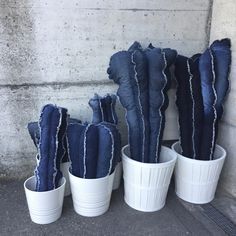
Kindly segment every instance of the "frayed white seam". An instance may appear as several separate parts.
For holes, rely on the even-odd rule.
[[[92,125],[90,124],[88,124],[85,130],[84,137],[84,148],[83,163],[84,169],[83,178],[86,178],[86,151],[87,139],[86,135],[90,126]]]
[[[116,123],[113,111],[113,100],[112,98],[110,106],[112,118],[114,125]]]
[[[114,137],[110,129],[107,127],[103,125],[100,125],[106,130],[107,130],[111,138],[112,143],[111,154],[110,164],[109,168],[108,175],[110,175],[112,169],[112,165],[114,157]]]
[[[210,155],[210,159],[211,161],[213,157],[215,136],[215,125],[217,118],[217,114],[215,106],[216,106],[217,100],[217,94],[215,88],[215,74],[214,63],[214,59],[211,49],[209,49],[209,52],[211,57],[212,73],[213,77],[212,82],[212,87],[215,98],[212,106],[214,113],[214,120],[212,126],[213,130],[212,137],[212,142]]]
[[[192,83],[193,76],[191,72],[189,63],[189,59],[187,59],[187,66],[189,77],[189,83],[191,96],[192,102],[192,130],[193,128],[192,133],[192,141],[193,155],[193,159],[196,159],[196,154],[194,138],[195,138],[195,118],[194,120],[195,114],[195,105],[193,92]]]
[[[99,102],[99,106],[100,108],[102,121],[104,121],[104,114],[101,103],[101,99],[98,99]]]
[[[57,172],[56,160],[57,161],[58,146],[59,140],[58,141],[58,136],[60,129],[62,121],[62,108],[57,107],[59,108],[58,109],[60,117],[59,122],[57,128],[56,135],[55,139],[56,137],[56,148],[54,160],[54,166],[53,181],[54,189],[56,188],[56,184],[55,181],[58,170]]]
[[[41,152],[40,154],[41,146],[41,142],[42,132],[41,125],[43,112],[45,107],[43,107],[42,111],[41,109],[40,117],[38,122],[39,132],[39,136],[38,151],[38,163],[39,163],[36,168],[35,170],[36,178],[37,182],[36,180],[36,188],[37,192],[39,190],[40,182],[40,178],[38,169],[41,159]]]
[[[165,99],[164,92],[163,92],[166,86],[167,82],[167,78],[165,72],[166,66],[167,68],[167,63],[165,55],[165,53],[162,48],[161,50],[161,54],[162,52],[164,62],[164,66],[162,70],[163,77],[165,81],[165,82],[161,90],[162,98],[162,103],[159,109],[160,121],[159,128],[159,132],[157,138],[156,150],[155,159],[156,164],[158,160],[158,153],[159,145],[161,130],[163,119],[161,111],[162,106],[163,107]]]
[[[144,162],[145,140],[145,124],[144,117],[142,109],[141,100],[140,98],[141,94],[139,85],[137,77],[136,64],[134,61],[134,55],[136,51],[134,51],[131,56],[131,60],[134,65],[135,80],[137,85],[138,91],[138,99],[140,111],[142,121],[143,129],[143,136],[142,151],[142,162]]]
[[[66,128],[64,133],[62,137],[62,146],[64,151],[62,156],[61,159],[61,161],[64,157],[66,153],[66,151],[64,143],[64,139],[66,138],[66,132],[67,134],[66,130],[67,132],[68,120],[68,116],[66,112],[66,117],[67,115],[66,120]]]

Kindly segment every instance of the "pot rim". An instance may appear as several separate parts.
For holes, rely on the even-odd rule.
[[[226,150],[221,146],[217,144],[216,143],[216,147],[222,154],[219,158],[210,160],[202,160],[194,159],[184,156],[178,152],[176,151],[175,147],[178,145],[180,145],[180,141],[176,141],[178,142],[173,143],[171,147],[172,150],[176,153],[178,157],[177,159],[180,159],[185,161],[188,162],[194,163],[194,162],[199,164],[200,163],[204,165],[206,165],[210,163],[219,162],[225,159],[226,157]]]
[[[64,177],[61,178],[61,182],[62,181],[59,187],[56,188],[52,190],[46,191],[40,191],[40,192],[33,190],[30,189],[26,186],[28,182],[34,178],[35,179],[36,177],[34,176],[32,176],[30,177],[24,181],[24,187],[26,191],[31,192],[37,194],[45,194],[52,193],[58,191],[62,188],[64,188],[64,187],[66,183],[66,178]]]
[[[177,154],[172,149],[162,145],[161,148],[169,152],[172,152],[173,154],[172,159],[168,161],[159,163],[145,163],[134,160],[129,157],[125,152],[126,149],[129,148],[129,143],[122,148],[122,160],[130,163],[131,164],[138,166],[140,166],[148,168],[159,168],[169,166],[171,164],[176,162],[177,158]]]

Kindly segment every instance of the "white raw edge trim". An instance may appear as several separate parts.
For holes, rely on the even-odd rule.
[[[57,127],[56,138],[56,150],[54,160],[54,167],[53,180],[54,190],[56,187],[55,180],[58,170],[57,172],[56,162],[57,158],[58,146],[58,136],[62,121],[62,108],[58,107],[58,109],[60,116],[59,123]]]
[[[37,192],[40,184],[40,180],[38,168],[41,160],[41,152],[40,154],[41,147],[40,149],[41,145],[41,139],[42,135],[41,131],[42,133],[40,122],[41,124],[42,119],[42,115],[45,107],[43,107],[41,111],[40,116],[38,123],[39,131],[39,142],[37,146],[38,146],[38,163],[35,170],[36,178],[37,179],[36,183],[39,183],[36,186],[36,188]]]
[[[212,143],[210,156],[210,160],[212,160],[213,156],[213,152],[215,136],[215,125],[217,118],[217,114],[215,106],[217,101],[217,94],[215,88],[215,78],[216,78],[215,74],[214,63],[214,58],[211,50],[209,47],[209,52],[211,57],[212,73],[213,77],[212,82],[212,87],[215,98],[214,102],[213,103],[212,107],[214,111],[214,120],[212,126],[213,124],[213,132]]]
[[[101,99],[103,98],[98,98],[99,104],[99,105],[101,112],[102,118],[101,116],[103,122],[104,120],[104,115],[101,103]]]
[[[92,124],[88,124],[85,130],[84,135],[84,150],[83,161],[84,169],[83,178],[86,178],[86,148],[87,142],[86,144],[87,139],[86,135],[88,130],[91,125]]]
[[[192,129],[193,127],[192,136],[192,141],[193,155],[193,159],[196,159],[196,154],[194,138],[195,136],[195,118],[194,120],[195,114],[195,105],[193,91],[192,84],[193,74],[191,72],[189,63],[189,59],[187,59],[187,66],[189,77],[189,83],[191,96],[192,102]]]
[[[111,102],[110,107],[113,121],[114,125],[116,121],[115,122],[115,118],[113,112],[113,98],[111,96]]]
[[[64,152],[61,158],[61,162],[66,153],[66,151],[64,143],[64,139],[66,139],[67,133],[68,121],[69,115],[68,117],[67,113],[66,111],[66,117],[67,115],[66,119],[66,128],[64,133],[62,137],[62,145]]]
[[[159,109],[159,113],[161,120],[160,118],[159,131],[157,138],[156,151],[155,161],[157,164],[158,159],[158,155],[159,141],[161,130],[163,118],[162,119],[161,108],[163,107],[165,99],[164,92],[163,92],[166,86],[167,82],[167,78],[164,71],[165,71],[166,67],[167,67],[167,63],[165,55],[165,53],[162,48],[161,51],[161,52],[163,56],[164,63],[165,63],[163,68],[162,71],[163,76],[165,81],[165,83],[162,89],[161,88],[162,98],[163,98],[162,103]]]
[[[107,130],[111,138],[112,142],[111,155],[110,164],[109,168],[108,175],[110,175],[112,169],[112,165],[114,157],[114,137],[110,129],[104,125],[100,124],[105,130]]]
[[[145,124],[144,117],[142,109],[141,101],[140,96],[141,94],[139,85],[137,77],[136,64],[134,61],[134,55],[136,51],[136,50],[132,53],[131,58],[131,60],[134,65],[135,79],[137,85],[138,91],[138,99],[139,105],[141,116],[142,121],[143,125],[143,136],[142,151],[142,162],[144,162],[144,157],[145,141]]]

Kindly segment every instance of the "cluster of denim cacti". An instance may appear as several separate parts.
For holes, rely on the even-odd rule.
[[[96,124],[82,124],[80,120],[69,118],[67,111],[67,109],[50,104],[44,106],[41,112],[39,122],[32,122],[28,124],[28,130],[33,141],[37,149],[37,166],[35,170],[36,184],[36,191],[48,191],[57,188],[62,175],[60,168],[60,163],[71,161],[71,173],[82,178],[99,178],[107,176],[113,172],[117,163],[121,158],[121,139],[120,134],[116,126],[117,121],[117,116],[115,110],[116,97],[109,95],[109,101],[106,101],[106,105],[112,105],[103,109],[104,114],[112,111],[113,113],[112,117],[116,118],[112,123],[96,119]],[[93,109],[93,117],[97,117],[95,112]]]
[[[175,66],[175,75],[178,83],[177,92],[177,98],[176,102],[179,112],[180,140],[183,155],[194,159],[205,160],[212,160],[218,131],[218,125],[223,113],[223,101],[229,89],[229,81],[228,79],[231,61],[230,39],[215,40],[202,54],[196,54],[189,58],[184,56],[178,55]]]
[[[109,78],[119,85],[117,94],[122,105],[126,111],[126,119],[128,126],[129,136],[130,152],[131,158],[140,162],[149,163],[155,163],[159,162],[159,158],[164,127],[165,125],[165,111],[168,105],[168,101],[167,90],[169,89],[171,77],[169,69],[170,67],[175,61],[177,54],[176,50],[168,48],[163,49],[154,47],[150,44],[148,48],[142,49],[141,45],[136,41],[127,51],[121,51],[114,54],[111,58],[108,70]]]

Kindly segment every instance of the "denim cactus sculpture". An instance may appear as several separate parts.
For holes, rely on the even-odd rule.
[[[148,66],[149,98],[149,115],[150,133],[149,156],[149,163],[157,163],[160,153],[161,145],[161,141],[163,136],[163,132],[165,124],[165,110],[167,109],[169,101],[168,99],[167,92],[170,86],[171,74],[170,76],[169,68],[175,60],[177,55],[176,51],[168,48],[164,49],[159,48],[155,48],[151,44],[145,51],[148,62]]]
[[[135,42],[129,49],[128,51],[122,51],[115,54],[111,57],[108,70],[109,78],[119,85],[117,94],[123,107],[126,109],[126,117],[129,133],[129,139],[131,158],[141,162],[155,163],[159,161],[159,154],[165,120],[164,114],[165,110],[168,105],[168,99],[166,93],[169,86],[170,73],[169,68],[174,61],[177,54],[175,50],[167,49],[158,49],[150,45],[148,49],[144,50],[138,42]]]
[[[224,39],[220,41],[218,40],[213,42],[211,46],[204,52],[200,58],[199,65],[200,74],[201,78],[201,84],[203,101],[204,111],[204,119],[202,139],[201,154],[201,159],[208,159],[212,160],[213,156],[218,129],[218,123],[222,116],[223,112],[223,102],[229,88],[229,82],[228,78],[230,69],[231,59],[231,51],[230,49],[231,45],[229,39]]]
[[[38,152],[39,162],[37,166],[35,171],[36,181],[36,191],[48,191],[57,188],[60,180],[62,176],[60,169],[60,164],[62,159],[65,154],[65,149],[63,145],[67,127],[67,109],[63,108],[49,104],[44,106],[41,113],[39,121],[39,135]]]
[[[190,58],[182,56],[178,56],[175,67],[175,73],[178,84],[177,91],[177,98],[176,102],[179,112],[180,136],[180,141],[183,155],[191,158],[203,160],[212,160],[217,136],[218,123],[222,116],[223,110],[223,102],[229,88],[229,83],[228,78],[231,61],[230,40],[228,39],[214,41],[212,44],[203,54],[197,54]]]
[[[112,95],[108,94],[106,96],[102,97],[97,94],[95,94],[94,97],[89,100],[89,106],[92,108],[93,112],[93,116],[92,123],[97,124],[101,122],[107,122],[115,124],[119,123],[118,122],[118,120],[117,115],[115,110],[116,100],[116,95],[110,94]]]
[[[132,158],[138,161],[144,162],[148,162],[149,133],[148,110],[148,85],[147,62],[145,54],[141,48],[140,44],[136,43],[132,45],[128,51],[122,51],[117,53],[112,56],[110,60],[110,64],[108,69],[109,79],[112,79],[115,83],[119,84],[117,94],[122,105],[126,111],[126,119],[128,124],[129,132],[129,137],[130,151]]]
[[[105,177],[113,172],[118,160],[117,150],[118,150],[120,144],[119,137],[117,133],[118,131],[115,125],[105,122],[97,124],[69,124],[67,134],[68,138],[69,154],[71,162],[71,167],[70,172],[74,175],[81,178],[89,178],[89,179]]]
[[[38,148],[40,135],[39,132],[39,123],[37,122],[29,122],[27,128],[32,140],[33,140],[35,146]],[[60,143],[57,145],[59,145],[59,149],[64,148],[60,146],[61,144],[63,147],[63,144],[66,151],[63,156],[62,161],[64,163],[69,161],[68,157],[67,144],[67,137],[65,136],[63,137],[64,143],[65,144]],[[68,121],[69,124],[76,123],[81,123],[81,121],[77,119],[73,118],[69,118]],[[37,154],[37,158],[39,157]]]
[[[203,116],[204,116],[203,103],[201,92],[201,84],[199,70],[199,62],[200,54],[197,54],[190,58],[179,55],[176,60],[175,69],[175,74],[178,86],[177,87],[176,105],[177,105],[179,113],[180,139],[182,150],[182,155],[196,159],[200,159],[200,151],[202,134]]]

